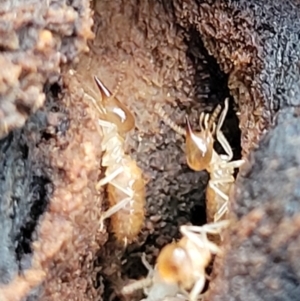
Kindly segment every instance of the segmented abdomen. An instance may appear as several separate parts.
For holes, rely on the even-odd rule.
[[[207,221],[208,223],[215,222],[217,221],[213,218],[216,214],[227,201],[229,196],[230,189],[233,183],[234,183],[234,178],[229,174],[228,176],[224,170],[223,173],[220,169],[218,172],[211,173],[211,179],[209,180],[216,179],[221,179],[224,177],[232,178],[232,182],[226,183],[222,183],[216,184],[216,187],[227,197],[225,198],[223,197],[208,184],[206,190],[206,211]],[[221,220],[225,220],[227,218],[227,214],[224,214],[221,218]]]
[[[127,190],[131,190],[133,193],[132,199],[121,209],[113,215],[111,217],[111,226],[116,238],[120,242],[124,242],[131,243],[139,233],[143,225],[145,212],[145,183],[142,176],[142,171],[137,165],[135,161],[128,156],[124,156],[121,163],[124,169],[117,177],[113,179],[111,183],[108,183],[107,189],[108,195],[108,200],[111,207],[124,199],[129,197],[128,195],[113,185],[114,183],[119,186]]]

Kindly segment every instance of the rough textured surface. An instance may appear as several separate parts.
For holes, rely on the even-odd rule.
[[[122,76],[117,97],[129,107],[136,117],[136,130],[127,137],[127,151],[135,158],[142,169],[147,180],[147,199],[145,227],[135,243],[131,245],[125,250],[117,249],[113,241],[105,246],[106,252],[100,254],[99,262],[100,274],[106,282],[105,298],[112,297],[111,288],[117,293],[128,278],[139,278],[147,273],[141,262],[141,253],[145,252],[149,261],[152,265],[162,246],[178,237],[179,226],[191,222],[198,224],[205,222],[205,212],[204,195],[207,178],[206,173],[195,173],[188,168],[185,161],[184,140],[161,122],[152,108],[156,102],[161,103],[178,124],[184,125],[184,117],[187,113],[191,121],[197,127],[199,111],[213,106],[228,95],[225,78],[215,63],[207,54],[200,40],[193,30],[187,31],[174,25],[173,7],[169,4],[165,6],[157,1],[115,1],[98,1],[95,5],[95,26],[96,38],[91,45],[91,52],[80,57],[79,64],[74,66],[77,78],[82,88],[96,98],[100,97],[93,79],[95,74],[113,91]],[[227,120],[232,128],[237,128],[235,116],[232,111]],[[230,142],[235,142],[237,131],[233,130]],[[228,136],[228,130],[224,134]]]
[[[240,125],[242,133],[242,148],[245,155],[258,144],[260,149],[250,158],[250,165],[245,172],[241,174],[236,183],[236,193],[232,197],[233,226],[224,243],[225,247],[225,257],[216,262],[214,272],[217,277],[211,282],[207,300],[297,300],[299,291],[299,275],[297,269],[298,264],[294,254],[299,251],[299,183],[298,179],[299,159],[298,153],[299,131],[299,115],[297,107],[299,103],[299,60],[300,54],[298,30],[299,26],[299,3],[294,1],[213,1],[206,3],[186,2],[176,1],[177,15],[182,25],[196,27],[200,34],[207,49],[216,58],[223,71],[229,75],[229,88],[240,108]],[[259,144],[258,142],[265,130],[272,128],[268,134]]]
[[[162,245],[178,236],[178,225],[189,221],[200,222],[204,211],[203,192],[207,179],[206,174],[189,171],[184,163],[183,138],[177,136],[168,128],[160,125],[152,110],[155,101],[168,102],[167,109],[174,114],[179,124],[183,124],[185,111],[190,108],[190,119],[195,122],[200,108],[207,106],[197,102],[209,98],[208,107],[212,108],[222,95],[221,100],[228,96],[224,79],[215,62],[211,61],[197,36],[173,26],[174,18],[162,4],[154,2],[150,5],[122,2],[117,4],[102,1],[101,18],[96,15],[96,22],[100,21],[96,39],[89,55],[80,57],[78,69],[84,75],[84,82],[77,83],[65,76],[66,89],[63,98],[59,95],[52,95],[52,90],[59,87],[59,83],[48,92],[46,107],[35,114],[21,131],[11,133],[17,153],[19,140],[28,147],[29,157],[25,156],[22,162],[36,166],[26,169],[26,173],[37,173],[46,181],[40,184],[40,189],[47,189],[41,197],[46,204],[34,217],[30,215],[29,208],[35,209],[38,204],[30,197],[26,198],[26,188],[30,196],[31,189],[26,181],[20,193],[25,201],[20,202],[28,211],[18,209],[15,219],[27,219],[34,223],[29,230],[23,220],[13,234],[9,225],[2,235],[8,243],[2,246],[8,257],[2,259],[3,270],[9,284],[2,287],[0,293],[4,300],[17,300],[29,294],[29,299],[39,298],[43,300],[72,299],[76,297],[81,300],[113,297],[127,279],[141,277],[146,272],[141,263],[141,252],[145,251],[152,264]],[[79,88],[86,86],[95,87],[90,77],[96,73],[112,91],[118,79],[121,68],[120,63],[125,60],[126,69],[118,96],[135,114],[138,128],[128,140],[128,150],[142,167],[149,182],[147,189],[147,219],[145,227],[137,241],[126,250],[117,246],[112,238],[104,249],[99,249],[106,237],[97,233],[101,200],[93,189],[99,175],[100,159],[100,141],[95,127],[96,121],[95,113],[90,105],[83,102]],[[26,251],[13,249],[16,244],[24,245],[21,240],[26,229]],[[214,88],[214,82],[222,83],[223,91]],[[6,169],[13,174],[9,181],[14,179],[13,164]],[[5,192],[10,189],[5,181],[1,184]],[[15,276],[18,271],[25,273],[26,278]],[[27,265],[19,268],[24,256]],[[96,249],[100,251],[93,266]],[[93,70],[86,68],[90,59]],[[141,16],[132,22],[132,15]],[[86,152],[91,158],[85,163]],[[122,20],[122,27],[114,18]],[[25,174],[20,179],[27,179],[29,175]],[[7,144],[8,138],[2,141],[3,145]],[[181,104],[177,110],[175,101]],[[105,292],[101,293],[103,281]],[[34,177],[32,186],[37,185]],[[20,134],[24,140],[17,139]],[[86,147],[88,141],[94,142]],[[111,39],[106,38],[113,32]],[[5,151],[5,156],[12,160]],[[154,122],[149,122],[154,117]]]
[[[248,154],[257,144],[262,134],[273,124],[275,113],[284,106],[294,106],[299,105],[299,59],[300,51],[298,31],[300,26],[299,19],[299,4],[297,0],[281,1],[187,1],[175,0],[176,14],[179,21],[185,28],[191,27],[197,29],[209,53],[213,55],[224,72],[229,75],[228,85],[234,97],[240,108],[240,126],[242,133],[241,143],[244,154]]]
[[[300,136],[299,110],[290,108],[280,111],[275,128],[270,131],[259,145],[259,149],[251,155],[249,163],[241,170],[236,184],[235,201],[232,207],[233,217],[235,221],[230,232],[226,238],[224,247],[226,251],[224,257],[215,262],[215,273],[219,275],[210,284],[210,290],[206,300],[298,300],[300,279],[298,254],[300,250],[300,205],[299,201],[300,195],[299,177],[300,173],[300,156],[299,152]]]
[[[97,118],[74,88],[68,87],[72,94],[72,100],[67,95],[62,99],[48,92],[48,99],[45,108],[39,111],[30,118],[23,129],[15,131],[2,141],[1,164],[1,189],[5,191],[1,195],[1,233],[3,244],[1,244],[0,279],[1,283],[0,300],[20,300],[29,294],[29,300],[43,293],[42,300],[73,299],[84,300],[92,298],[97,301],[101,296],[94,286],[97,272],[93,268],[94,256],[106,239],[106,234],[98,232],[103,195],[95,190],[95,183],[100,175],[101,149],[101,141],[97,124]],[[46,285],[39,288],[44,280]]]
[[[0,138],[5,136],[8,132],[23,125],[28,117],[44,104],[45,96],[43,88],[46,81],[54,83],[58,78],[60,70],[60,64],[72,60],[82,51],[87,49],[86,41],[93,36],[90,28],[92,24],[88,0],[63,1],[47,0],[42,1],[36,0],[25,1],[21,0],[17,1],[3,0],[0,5],[1,20],[0,25],[0,62],[1,66],[0,77]]]
[[[244,156],[257,145],[261,135],[271,126],[275,127],[261,142],[246,171],[241,174],[237,184],[236,200],[232,205],[234,223],[224,243],[226,254],[215,263],[215,277],[211,284],[207,299],[238,300],[242,299],[295,300],[299,281],[297,266],[299,217],[297,180],[299,176],[297,169],[290,167],[300,165],[297,154],[299,127],[297,123],[297,110],[287,109],[298,105],[299,83],[298,19],[299,5],[296,1],[161,1],[98,1],[95,6],[95,40],[88,55],[80,57],[80,64],[74,67],[82,77],[76,82],[65,76],[66,89],[63,96],[53,94],[54,85],[48,93],[46,106],[33,116],[22,130],[16,130],[1,142],[1,216],[2,238],[0,265],[0,300],[19,300],[27,295],[31,299],[54,300],[120,299],[116,295],[128,278],[139,278],[146,273],[141,264],[141,253],[146,252],[148,259],[152,264],[162,246],[178,235],[178,225],[188,222],[198,224],[204,221],[204,190],[207,179],[206,174],[193,172],[186,168],[183,150],[183,139],[161,124],[153,111],[153,103],[161,102],[176,122],[182,126],[186,112],[195,125],[199,111],[223,101],[228,94],[227,83],[240,109],[240,123]],[[125,250],[117,246],[112,238],[101,248],[107,237],[106,232],[98,233],[98,220],[101,213],[102,197],[93,188],[100,175],[100,151],[101,141],[97,127],[97,116],[91,106],[83,101],[79,88],[88,88],[95,93],[92,75],[98,75],[111,90],[117,85],[123,62],[125,71],[118,96],[136,115],[137,127],[127,140],[127,150],[137,161],[149,181],[147,187],[147,218],[145,227],[135,243]],[[57,42],[61,51],[72,58],[85,46],[68,37],[64,43]],[[238,151],[238,144],[235,140],[233,110],[224,131]],[[58,10],[51,16],[59,19],[56,29],[57,36],[68,31],[65,26],[75,26],[59,16]],[[87,2],[73,2],[76,11],[87,12]],[[10,68],[15,76],[9,85],[19,85],[18,69]],[[42,74],[33,72],[41,81],[32,85],[43,85],[46,72]],[[88,29],[89,21],[85,19],[80,28]],[[50,9],[58,8],[60,4],[51,1]],[[280,121],[275,119],[278,110]],[[67,12],[66,19],[73,15]],[[37,10],[42,6],[34,5]],[[278,187],[283,188],[276,194]]]

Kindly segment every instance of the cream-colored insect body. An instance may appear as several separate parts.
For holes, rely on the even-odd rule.
[[[187,130],[185,131],[186,141],[186,153],[187,163],[191,169],[198,171],[207,170],[210,175],[210,180],[206,192],[206,198],[207,218],[208,222],[217,221],[224,217],[228,210],[229,191],[235,180],[233,175],[235,168],[239,168],[244,162],[243,160],[238,160],[230,162],[233,158],[233,154],[230,146],[227,140],[221,130],[224,121],[228,110],[228,99],[225,100],[225,106],[216,126],[215,121],[220,111],[219,105],[215,110],[212,115],[202,112],[200,115],[200,132],[194,132],[191,127],[191,126],[187,118]],[[183,129],[179,127],[164,114],[162,114],[162,109],[157,104],[156,111],[169,126],[178,133],[182,134]],[[223,154],[219,155],[213,148],[215,139],[214,136],[215,136],[225,151],[226,155]]]
[[[102,158],[102,166],[106,167],[105,176],[96,186],[97,190],[102,186],[107,184],[107,189],[109,205],[109,210],[104,213],[100,221],[102,226],[104,220],[111,217],[111,221],[112,229],[118,241],[122,242],[126,245],[134,240],[140,231],[142,227],[144,220],[145,192],[145,184],[141,170],[130,156],[125,154],[124,149],[124,139],[121,135],[126,133],[134,127],[134,118],[130,111],[119,101],[112,94],[96,76],[95,81],[98,87],[102,97],[102,102],[97,101],[92,97],[88,97],[93,103],[100,114],[99,125],[101,126],[103,134],[102,147],[104,154]]]
[[[158,301],[163,300],[168,297],[181,296],[179,287],[178,287],[177,283],[167,283],[161,278],[156,269],[153,269],[151,265],[147,261],[144,253],[142,256],[142,261],[144,265],[148,270],[148,274],[146,278],[139,280],[133,282],[123,287],[122,292],[123,295],[127,295],[131,294],[137,290],[143,289],[144,293],[147,297],[140,301]]]
[[[155,270],[152,269],[147,278],[123,288],[123,293],[131,293],[133,290],[143,288],[143,286],[151,286],[146,290],[147,298],[143,300],[152,301],[164,300],[168,298],[175,298],[175,300],[183,300],[196,301],[203,290],[206,280],[206,275],[205,270],[212,260],[212,256],[221,252],[220,248],[207,238],[207,234],[215,235],[219,235],[224,228],[228,226],[229,222],[224,220],[216,223],[207,224],[203,226],[181,226],[180,230],[183,236],[178,242],[174,242],[167,245],[162,249],[157,259]]]
[[[187,119],[186,149],[186,153],[188,165],[193,169],[198,171],[206,169],[210,174],[210,178],[206,192],[206,199],[207,215],[208,221],[218,221],[227,214],[228,208],[229,194],[231,187],[235,180],[234,175],[235,168],[239,168],[244,162],[244,160],[231,161],[233,157],[233,152],[227,140],[221,130],[224,121],[228,110],[228,99],[225,100],[225,106],[216,125],[214,123],[210,127],[209,118],[209,114],[200,114],[200,132],[193,132],[189,122]],[[214,150],[213,145],[214,141],[213,136],[214,131],[217,139],[227,154],[222,154],[220,155]]]
[[[189,290],[189,301],[196,301],[199,295],[202,291],[204,287],[206,279],[206,275],[205,270],[211,261],[214,254],[219,254],[221,251],[219,247],[207,239],[207,234],[215,234],[219,235],[224,228],[228,226],[229,222],[224,220],[216,223],[207,224],[203,226],[191,226],[185,225],[180,227],[180,231],[183,235],[182,239],[176,243],[169,244],[162,249],[157,260],[157,269],[162,279],[168,283],[177,283],[183,292]]]

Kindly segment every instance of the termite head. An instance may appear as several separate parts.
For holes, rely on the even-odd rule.
[[[161,251],[157,259],[157,263],[156,267],[159,274],[162,279],[166,282],[171,283],[175,283],[184,288],[188,289],[192,286],[194,281],[193,272],[193,265],[186,249],[176,243],[172,243],[165,246]]]
[[[135,124],[135,119],[133,115],[124,104],[121,103],[109,90],[102,82],[98,77],[94,76],[94,79],[98,87],[102,97],[102,104],[105,110],[105,114],[104,119],[109,122],[114,123],[118,128],[119,133],[125,133],[129,131],[134,128]]]
[[[212,159],[213,149],[213,144],[214,142],[211,131],[208,129],[204,129],[200,132],[196,133],[192,131],[188,118],[186,118],[187,122],[186,137],[186,153],[187,163],[190,168],[196,171],[201,171],[207,168]]]

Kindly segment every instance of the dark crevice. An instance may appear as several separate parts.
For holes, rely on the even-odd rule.
[[[32,253],[31,245],[34,231],[35,231],[40,217],[46,210],[49,200],[49,194],[47,189],[47,185],[51,183],[46,177],[41,177],[33,176],[32,181],[30,185],[31,196],[32,200],[32,206],[29,213],[26,218],[25,225],[21,226],[20,231],[16,238],[17,243],[16,250],[15,249],[17,259],[20,263],[24,255]]]

